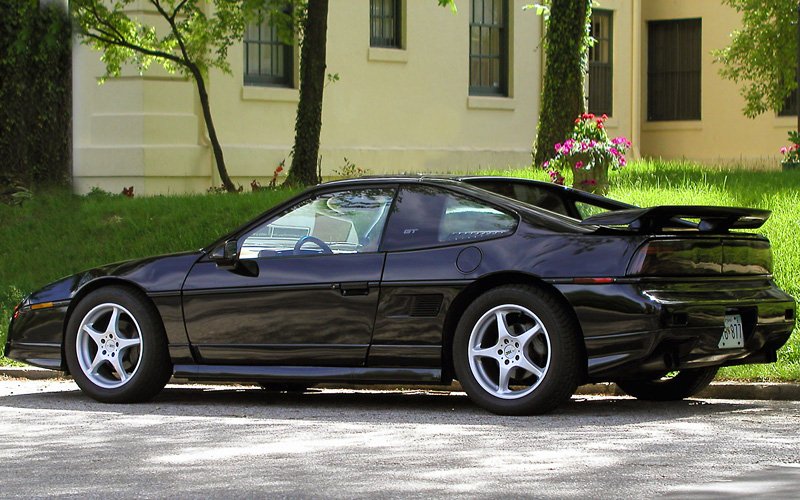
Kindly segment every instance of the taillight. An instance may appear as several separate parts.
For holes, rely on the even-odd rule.
[[[667,276],[719,275],[722,271],[723,263],[723,256],[722,247],[719,240],[655,240],[647,242],[635,253],[628,266],[627,275]]]
[[[727,275],[762,275],[771,274],[772,270],[772,256],[770,242],[763,240],[734,240],[723,242],[724,259],[723,264],[723,273]]]
[[[647,242],[637,250],[630,262],[627,271],[627,275],[666,276],[733,275],[765,275],[771,273],[772,261],[770,244],[767,240],[753,238],[745,239],[674,239],[654,240]]]
[[[18,304],[14,307],[12,319],[15,320],[17,319],[20,314],[21,304],[22,303]]]

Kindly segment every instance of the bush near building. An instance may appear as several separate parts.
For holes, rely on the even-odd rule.
[[[0,99],[0,194],[17,186],[29,186],[33,184],[66,184],[70,178],[71,70],[70,23],[64,7],[57,2],[48,2],[41,6],[39,0],[0,1]]]

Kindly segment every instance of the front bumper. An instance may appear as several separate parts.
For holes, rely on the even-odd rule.
[[[63,362],[62,347],[64,324],[69,302],[56,303],[52,308],[37,310],[27,310],[21,313],[9,326],[8,337],[5,347],[5,356],[11,359],[44,368],[59,370],[65,370]]]
[[[776,358],[776,351],[787,341],[795,326],[796,304],[793,298],[778,288],[770,278],[733,279],[727,278],[715,280],[653,280],[580,287],[580,292],[574,284],[559,287],[575,309],[584,334],[588,365],[588,376],[591,381],[635,378],[688,368],[774,362]],[[723,349],[718,347],[723,332],[725,315],[741,314],[744,333],[744,344],[741,348]],[[605,305],[601,311],[596,304]]]

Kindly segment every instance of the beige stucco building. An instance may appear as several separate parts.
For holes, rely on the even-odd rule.
[[[528,166],[538,116],[543,67],[542,20],[534,12],[522,10],[528,0],[457,0],[458,14],[437,6],[435,0],[330,0],[327,69],[341,78],[325,88],[321,145],[323,175],[331,175],[348,161],[373,173],[469,170]],[[776,161],[776,153],[796,119],[765,114],[754,121],[744,117],[736,84],[721,79],[710,51],[723,47],[738,24],[738,15],[718,0],[601,0],[595,12],[595,35],[599,41],[592,54],[589,106],[608,113],[611,135],[626,135],[634,141],[634,155],[694,159],[706,162],[768,163]],[[98,79],[105,72],[98,53],[77,44],[73,55],[74,149],[73,169],[76,189],[83,193],[95,185],[114,192],[132,184],[139,194],[197,191],[219,184],[193,83],[153,68],[142,76],[133,68],[99,86]],[[268,26],[251,26],[243,41],[228,51],[233,75],[212,71],[208,83],[212,109],[231,177],[240,184],[267,179],[291,150],[298,91],[297,49],[281,46]],[[135,15],[156,18],[145,0],[138,0]]]

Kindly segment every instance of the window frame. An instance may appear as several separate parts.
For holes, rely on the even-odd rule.
[[[648,21],[647,104],[647,122],[686,121],[702,121],[702,59],[703,55],[702,30],[702,18],[688,18],[686,19],[676,19]],[[657,86],[659,91],[664,88],[665,84],[655,85],[657,78],[663,78],[671,73],[676,79],[690,75],[692,87],[696,84],[696,97],[691,94],[692,88],[676,84],[671,86],[671,92],[665,92],[656,98]],[[675,69],[662,68],[654,68],[657,52],[663,57],[658,60],[664,62],[664,47],[673,49],[669,53],[672,58],[671,62]],[[665,34],[662,38],[664,46],[658,52],[654,39],[655,30],[660,28],[666,32],[668,28],[675,32]],[[696,62],[682,56],[681,49],[682,44],[697,42],[692,52],[692,57]],[[670,98],[669,106],[664,106],[663,110],[656,108],[654,103],[665,98]],[[687,40],[683,35],[688,32],[694,39]],[[685,110],[681,111],[682,106]]]
[[[271,24],[269,13],[262,13],[263,18],[260,22],[256,21],[246,24],[243,39],[243,84],[247,86],[272,87],[294,88],[295,54],[295,45],[284,44],[278,36],[278,28]],[[274,61],[275,56],[281,52],[283,57],[283,75],[275,75],[272,67],[270,73],[262,74],[262,65],[261,51],[265,46],[272,51],[270,61]],[[258,67],[256,72],[251,72],[249,57],[252,45],[258,48]],[[249,39],[250,27],[257,23],[258,29],[258,39]],[[263,33],[266,29],[268,34]]]
[[[605,19],[608,23],[608,38],[598,38],[592,34],[596,41],[594,46],[590,48],[589,59],[588,98],[588,112],[600,116],[604,114],[610,117],[613,116],[614,86],[613,70],[614,30],[614,11],[607,9],[593,9],[592,14],[592,30],[594,27],[594,17],[596,16],[600,19]],[[608,62],[592,61],[593,57],[598,51],[599,46],[603,43],[608,43]],[[595,73],[600,73],[605,69],[608,75],[606,83],[604,80],[604,87],[598,88],[592,83],[599,79],[599,75],[592,77],[593,69]],[[603,95],[594,99],[596,101],[607,102],[607,106],[597,106],[597,102],[593,107],[593,88],[595,96],[599,93]]]
[[[370,47],[394,49],[403,49],[403,8],[404,0],[392,0],[391,16],[387,15],[384,9],[384,0],[370,0]],[[384,20],[391,17],[393,18],[394,37],[390,37],[383,33]],[[380,2],[380,12],[376,17],[375,12],[375,2]],[[380,33],[375,33],[376,21],[380,27]]]
[[[798,100],[800,92],[799,93],[797,88],[784,100],[783,106],[777,114],[778,117],[798,117]]]
[[[470,16],[468,25],[469,31],[468,41],[469,45],[468,68],[469,96],[486,96],[505,97],[509,96],[510,40],[510,20],[511,10],[509,6],[509,0],[470,0]],[[478,73],[482,72],[482,62],[486,59],[490,60],[495,59],[499,60],[499,85],[474,85],[473,59],[478,61]],[[485,2],[501,2],[502,24],[486,23],[483,15],[485,11]],[[481,35],[483,29],[488,29],[490,33],[489,38],[490,42],[489,55],[485,55],[482,50]],[[491,32],[494,28],[500,30],[498,38],[499,44],[497,56],[491,53]],[[473,53],[472,33],[475,28],[479,29],[478,36],[478,43],[479,47],[478,54]],[[481,23],[476,22],[477,5],[481,5],[480,11],[482,19]],[[477,81],[481,83],[480,73]]]

